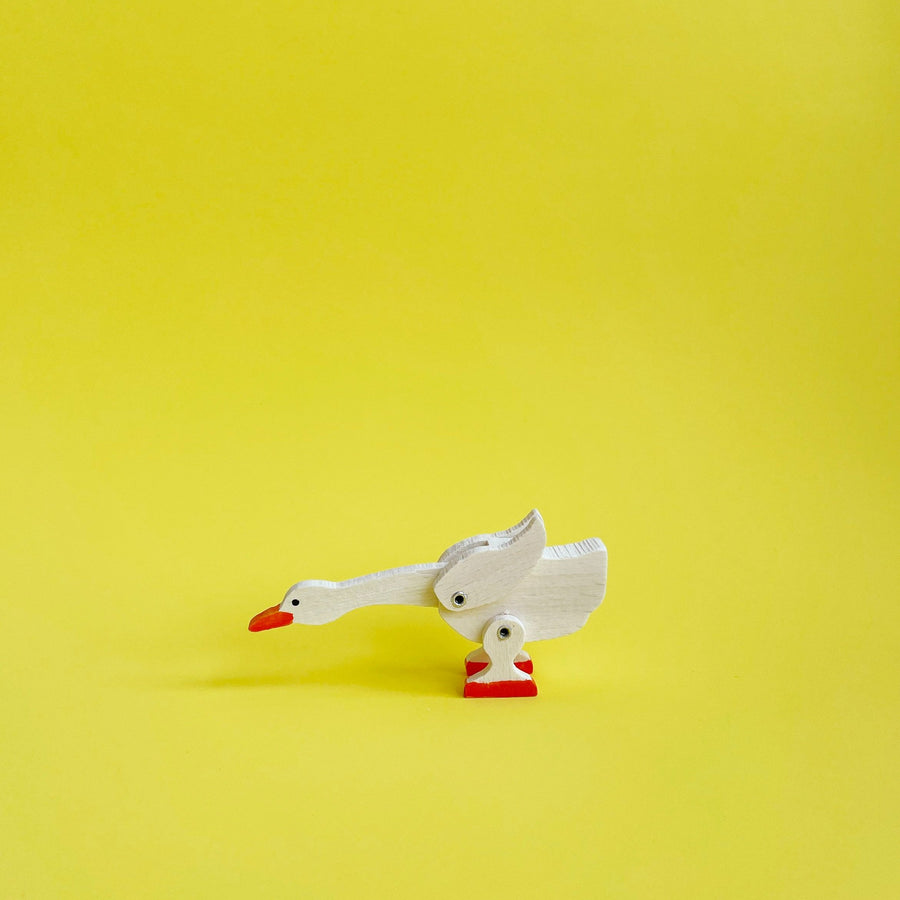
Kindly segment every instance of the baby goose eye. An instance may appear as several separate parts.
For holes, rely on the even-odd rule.
[[[458,607],[462,607],[466,601],[466,594],[463,592],[458,592],[453,595],[452,600],[453,604]]]
[[[295,598],[291,600],[291,602],[293,606],[298,606],[300,602],[299,599]]]

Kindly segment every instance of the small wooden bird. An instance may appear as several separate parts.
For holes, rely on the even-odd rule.
[[[435,563],[418,564],[382,571],[341,582],[306,580],[291,586],[281,603],[252,617],[248,630],[255,632],[291,624],[324,624],[362,606],[390,604],[437,607],[442,618],[457,632],[482,646],[467,656],[464,697],[536,696],[531,658],[523,649],[525,642],[560,637],[580,629],[605,596],[608,551],[598,537],[548,548],[543,520],[536,509],[510,529],[468,538],[449,547]]]

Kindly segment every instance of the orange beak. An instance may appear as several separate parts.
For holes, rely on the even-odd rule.
[[[276,605],[265,610],[256,615],[251,619],[248,627],[250,632],[256,632],[292,624],[293,622],[293,614],[280,611],[279,606]]]

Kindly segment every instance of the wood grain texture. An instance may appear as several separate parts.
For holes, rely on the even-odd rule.
[[[532,678],[516,666],[515,662],[524,645],[526,636],[525,629],[521,621],[513,616],[504,614],[495,617],[488,622],[482,637],[483,649],[488,659],[488,666],[467,678],[468,682],[478,683],[528,681]]]
[[[424,563],[386,570],[340,582],[321,580],[300,581],[288,590],[280,606],[280,611],[292,613],[296,624],[316,625],[330,622],[350,611],[364,606],[396,604],[414,606],[436,606],[436,599],[432,588],[435,577],[444,568],[442,563]]]
[[[391,569],[340,582],[313,580],[298,582],[289,589],[279,606],[266,611],[266,629],[284,624],[325,624],[361,606],[392,604],[438,607],[440,615],[455,631],[472,641],[480,642],[489,623],[498,616],[514,616],[522,627],[525,641],[542,640],[562,636],[582,628],[591,612],[602,602],[606,588],[607,550],[597,537],[574,543],[545,547],[546,534],[540,514],[533,509],[521,522],[501,532],[479,535],[451,545],[438,562]],[[466,603],[460,607],[453,603],[454,594],[464,594]],[[259,616],[255,618],[250,630],[259,630]]]
[[[467,665],[472,664],[478,666],[486,666],[490,661],[486,652],[482,646],[480,646],[473,650],[464,658]],[[531,658],[527,651],[522,650],[517,655],[515,660],[516,664],[529,662]]]
[[[540,558],[546,544],[546,533],[542,519],[534,509],[516,530],[499,540],[471,542],[449,556],[444,569],[435,579],[434,590],[443,607],[449,610],[476,608],[505,599],[516,590]]]
[[[532,509],[522,520],[509,528],[501,531],[476,535],[462,540],[452,545],[441,554],[438,561],[443,563],[450,564],[460,557],[464,551],[478,545],[485,546],[499,547],[512,537],[518,534],[539,514],[536,509]]]
[[[590,538],[576,543],[548,547],[526,578],[517,587],[513,594],[505,599],[471,609],[451,610],[439,607],[440,616],[460,634],[472,641],[479,641],[489,621],[495,616],[506,613],[516,616],[524,625],[527,641],[542,640],[563,636],[582,628],[591,612],[599,606],[605,594],[607,567],[607,550],[600,539]]]

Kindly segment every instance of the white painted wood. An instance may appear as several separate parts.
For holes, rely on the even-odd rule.
[[[598,538],[590,538],[580,542],[546,548],[539,561],[511,595],[504,600],[469,609],[451,610],[439,606],[439,612],[444,621],[469,640],[478,641],[488,623],[493,617],[504,613],[513,614],[522,621],[528,641],[549,639],[566,635],[582,628],[591,612],[599,606],[605,594],[607,565],[607,550]]]
[[[515,661],[525,642],[525,628],[519,619],[510,615],[499,615],[490,620],[485,629],[483,636],[483,649],[489,661],[488,667],[467,678],[468,682],[486,683],[520,681],[532,681],[531,677],[515,666]]]
[[[288,590],[279,608],[293,615],[295,624],[322,624],[333,621],[347,612],[364,606],[393,604],[430,607],[437,605],[432,588],[435,576],[444,568],[442,563],[425,563],[386,570],[340,582],[313,580],[299,582]]]
[[[341,582],[313,580],[299,582],[289,589],[280,605],[259,615],[269,622],[263,628],[289,623],[320,624],[331,622],[347,612],[363,606],[390,604],[436,606],[444,621],[465,638],[479,643],[489,626],[499,615],[514,618],[522,630],[522,641],[544,640],[565,635],[582,628],[591,612],[602,602],[606,589],[607,551],[601,540],[593,538],[570,544],[545,547],[546,535],[540,514],[534,509],[518,524],[504,531],[471,537],[448,548],[439,561],[382,571]],[[465,594],[465,604],[460,608],[452,602],[456,593]],[[500,652],[507,654],[511,645],[506,641]],[[482,660],[480,649],[468,658]],[[271,613],[290,613],[280,620]],[[524,653],[517,658],[530,658]]]
[[[467,538],[452,545],[441,554],[438,561],[447,564],[453,562],[466,550],[476,546],[485,546],[498,547],[505,543],[508,539],[518,534],[539,514],[536,509],[532,509],[522,520],[510,528],[493,533],[482,534]]]
[[[434,590],[442,606],[448,610],[468,610],[504,600],[513,593],[540,559],[546,544],[546,533],[542,518],[534,509],[524,521],[522,527],[500,540],[479,542],[465,546],[451,555],[445,562],[445,568],[435,579]]]
[[[482,646],[480,646],[465,656],[465,662],[482,663],[490,663],[490,658]],[[515,663],[526,662],[532,658],[526,651],[522,650],[516,654]]]

